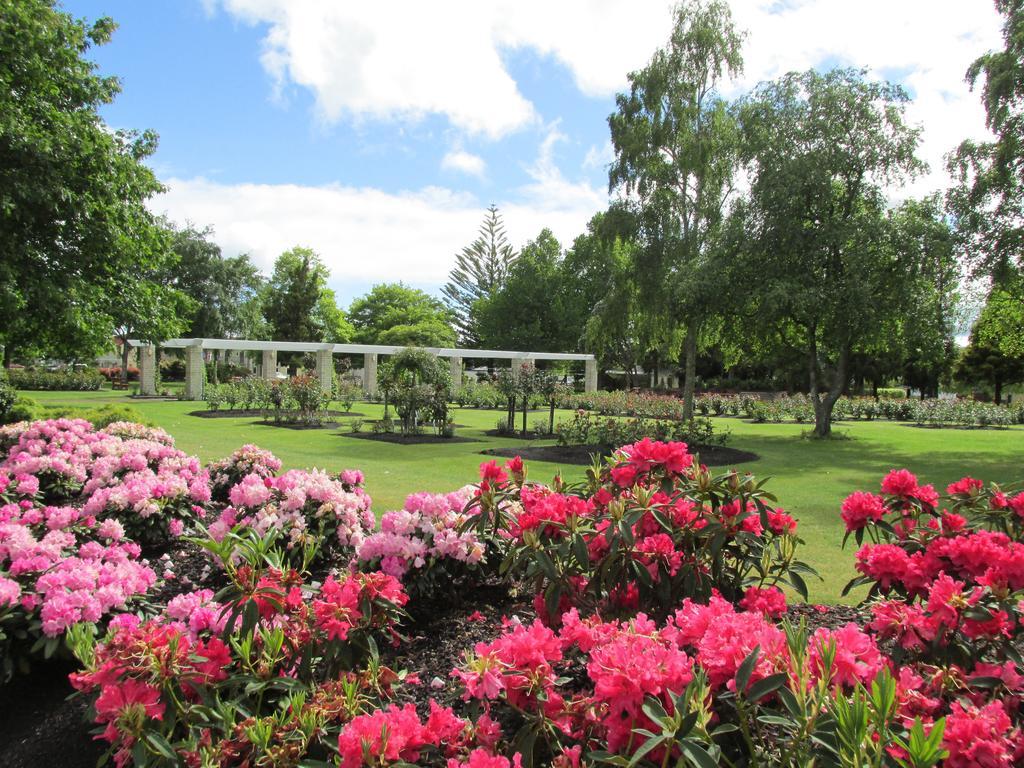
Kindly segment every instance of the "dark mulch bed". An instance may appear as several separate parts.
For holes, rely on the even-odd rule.
[[[93,768],[104,751],[104,744],[93,740],[87,720],[88,701],[83,697],[68,698],[73,692],[67,675],[77,669],[77,664],[67,660],[35,661],[29,674],[17,676],[0,690],[0,766],[7,768],[41,768],[45,766],[60,766],[64,768]]]
[[[497,448],[480,451],[484,454],[511,458],[517,456],[529,460],[579,465],[589,465],[593,462],[592,455],[597,454],[603,457],[611,455],[612,449],[605,445],[591,444],[593,445],[549,446],[526,446],[506,448]],[[719,445],[692,445],[690,451],[698,454],[702,463],[709,466],[729,466],[760,459],[759,454]]]
[[[264,417],[264,411],[257,409],[242,409],[226,410],[215,411],[207,410],[198,410],[190,412],[188,415],[204,418],[225,418]],[[330,410],[324,412],[324,415],[330,417],[362,417],[366,415],[360,412]],[[272,420],[268,420],[267,423],[272,423]]]
[[[312,424],[297,422],[277,422],[260,420],[252,423],[258,425],[295,430],[306,430],[335,429],[341,426],[341,423],[333,421],[327,421],[316,424]]]
[[[551,433],[544,432],[528,431],[525,434],[518,430],[514,432],[502,431],[495,429],[484,431],[484,434],[491,437],[514,438],[530,440],[551,439],[554,437]]]
[[[479,440],[463,436],[443,437],[431,433],[419,435],[403,435],[396,432],[392,433],[352,432],[337,432],[338,436],[377,441],[395,444],[408,445],[443,443],[479,442]]]
[[[531,623],[535,617],[531,599],[512,595],[506,586],[498,583],[482,585],[468,589],[453,589],[446,599],[410,600],[411,623],[401,630],[409,642],[383,652],[384,663],[397,671],[404,669],[420,678],[421,685],[404,687],[404,698],[412,701],[425,712],[429,710],[428,701],[431,697],[445,705],[457,707],[462,689],[449,673],[461,662],[463,651],[474,647],[476,643],[489,641],[501,632],[502,619],[517,617],[524,623]],[[482,616],[483,620],[466,620],[477,612]]]

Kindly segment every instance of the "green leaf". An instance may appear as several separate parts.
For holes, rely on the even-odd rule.
[[[774,692],[784,685],[789,677],[786,673],[777,673],[756,682],[752,685],[747,693],[747,697],[751,702],[756,702]]]
[[[739,667],[736,674],[736,691],[739,693],[746,691],[749,681],[757,662],[760,652],[760,645],[756,645],[744,660]]]

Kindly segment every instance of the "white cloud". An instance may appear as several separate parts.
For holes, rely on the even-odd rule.
[[[964,2],[960,0],[870,0],[844,4],[835,0],[805,0],[784,5],[769,0],[733,0],[732,5],[739,24],[750,32],[744,48],[745,72],[735,89],[741,93],[760,81],[775,78],[789,71],[834,65],[870,68],[874,76],[905,83],[913,98],[906,111],[909,122],[924,126],[919,154],[930,166],[929,173],[907,186],[903,194],[923,194],[948,185],[942,157],[966,137],[985,137],[984,114],[979,95],[970,91],[963,78],[970,63],[987,50],[1001,46],[1000,19],[991,2]]]
[[[625,87],[627,72],[642,67],[668,36],[671,3],[664,0],[559,0],[499,0],[484,3],[466,0],[422,4],[389,0],[361,4],[331,0],[219,0],[219,7],[245,22],[267,26],[262,61],[281,93],[293,85],[308,89],[315,95],[319,116],[330,123],[344,118],[414,120],[429,114],[443,115],[460,130],[496,138],[539,121],[535,109],[519,90],[502,59],[505,49],[529,49],[566,65],[582,94],[605,97]],[[790,71],[835,63],[868,67],[880,75],[902,79],[916,92],[909,118],[925,125],[921,155],[933,166],[931,174],[914,188],[943,185],[942,156],[963,138],[984,136],[983,114],[977,94],[970,93],[962,78],[968,65],[978,54],[999,45],[999,17],[986,0],[862,0],[854,3],[835,0],[731,0],[737,25],[749,33],[744,49],[745,73],[734,92]],[[210,9],[217,0],[203,0]]]
[[[440,114],[458,129],[440,168],[482,177],[486,169],[483,159],[461,149],[458,131],[496,139],[526,126],[542,126],[541,117],[520,91],[500,56],[508,49],[530,49],[565,65],[584,94],[606,97],[625,86],[627,71],[641,67],[668,35],[669,5],[661,0],[592,0],[413,3],[382,2],[361,4],[323,0],[204,0],[245,21],[267,27],[261,61],[284,98],[295,86],[311,90],[324,121],[375,119],[407,121]],[[830,0],[732,0],[738,26],[750,32],[744,48],[745,74],[726,91],[732,97],[787,71],[835,64],[870,67],[876,75],[904,81],[915,99],[908,109],[909,120],[925,125],[921,153],[933,170],[903,192],[918,194],[946,185],[942,156],[964,138],[985,136],[981,99],[962,81],[965,68],[982,52],[999,46],[999,18],[986,0],[863,0],[857,4]],[[442,284],[456,252],[474,237],[488,201],[451,188],[429,186],[403,192],[333,184],[318,186],[216,183],[202,178],[169,180],[170,191],[153,205],[173,218],[213,224],[220,244],[229,253],[248,251],[265,270],[280,252],[296,244],[308,244],[323,255],[338,282],[402,279],[421,284]],[[523,166],[526,182],[496,194],[512,242],[521,244],[547,226],[568,246],[592,214],[608,204],[605,189],[564,175],[556,151],[567,140],[557,120],[547,124],[536,158]],[[612,159],[610,143],[590,146],[580,170],[591,173]]]
[[[479,178],[483,178],[486,168],[486,163],[480,156],[457,149],[453,149],[445,154],[442,160],[441,165],[442,169],[458,172]]]
[[[444,283],[457,252],[474,238],[489,201],[480,201],[472,195],[438,187],[394,193],[339,185],[308,186],[281,184],[223,184],[202,178],[167,180],[168,192],[153,201],[152,208],[181,223],[188,220],[214,226],[216,241],[227,254],[247,252],[264,272],[269,272],[277,255],[298,244],[316,249],[331,270],[333,282],[397,280],[434,285]],[[607,196],[587,184],[568,181],[550,161],[550,152],[544,153],[530,169],[531,181],[506,199],[494,201],[502,211],[510,241],[518,246],[537,235],[543,227],[549,227],[566,246],[582,231],[591,216],[607,204]]]
[[[608,165],[614,160],[615,156],[613,147],[610,140],[606,140],[605,142],[599,145],[593,145],[588,149],[583,162],[583,168],[586,170],[606,170]]]

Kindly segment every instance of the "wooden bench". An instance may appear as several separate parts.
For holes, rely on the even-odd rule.
[[[111,381],[111,388],[114,390],[128,390],[130,382],[123,382],[119,379],[115,379]]]

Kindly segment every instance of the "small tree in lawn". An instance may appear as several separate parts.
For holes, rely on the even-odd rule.
[[[402,424],[402,433],[408,435],[417,433],[419,415],[425,409],[429,410],[429,418],[441,432],[447,422],[447,404],[451,386],[449,370],[437,357],[422,349],[408,348],[398,353],[382,367],[377,379],[381,390],[389,393]]]

